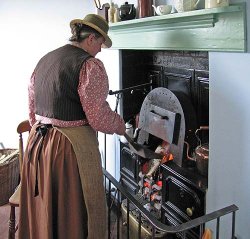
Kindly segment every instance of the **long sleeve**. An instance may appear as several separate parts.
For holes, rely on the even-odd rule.
[[[34,80],[35,74],[33,73],[30,80],[28,87],[28,99],[29,115],[29,119],[30,125],[34,125],[36,121],[35,114],[34,96]]]
[[[125,125],[124,121],[120,116],[120,115],[113,111],[106,100],[107,98],[109,87],[108,83],[108,79],[103,63],[99,60],[95,58],[89,58],[83,65],[81,70],[78,91],[80,98],[82,106],[84,110],[89,123],[95,130],[105,133],[110,134],[117,133],[115,134],[123,135],[125,131]]]

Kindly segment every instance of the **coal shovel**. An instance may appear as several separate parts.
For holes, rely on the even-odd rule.
[[[144,158],[151,159],[162,159],[163,155],[159,154],[160,153],[155,153],[155,152],[149,149],[144,145],[139,144],[133,141],[132,137],[131,139],[125,132],[124,136],[128,142],[129,144],[130,150],[134,152],[136,154]]]

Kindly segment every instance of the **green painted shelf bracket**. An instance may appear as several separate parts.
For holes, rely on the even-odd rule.
[[[126,21],[110,24],[110,29],[109,34],[113,42],[112,49],[124,49],[167,50],[217,51],[242,52],[246,52],[246,8],[245,3],[241,3],[225,7],[209,9],[204,9],[180,13],[174,13],[162,16],[156,16]]]

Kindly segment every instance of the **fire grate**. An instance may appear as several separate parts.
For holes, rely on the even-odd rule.
[[[166,225],[162,223],[142,206],[135,197],[130,194],[117,180],[104,169],[103,170],[104,177],[106,182],[108,182],[108,186],[106,190],[108,194],[107,200],[109,208],[108,213],[108,231],[109,239],[111,238],[111,210],[112,200],[116,201],[117,208],[116,221],[117,224],[116,239],[123,238],[120,229],[122,226],[126,226],[126,238],[137,239],[151,238],[174,239],[177,234],[183,239],[187,239],[188,232],[189,230],[198,226],[200,227],[200,232],[199,239],[201,239],[204,231],[205,223],[212,221],[216,221],[216,232],[215,230],[216,239],[220,239],[220,218],[228,214],[232,214],[231,237],[232,239],[236,239],[235,234],[235,222],[236,212],[239,208],[234,204],[229,206],[205,215],[181,224],[172,226]],[[125,223],[121,224],[121,213],[122,209],[125,212],[123,218],[124,222]],[[115,198],[112,199],[113,186],[117,192]],[[133,236],[131,235],[132,225],[136,225],[135,229]],[[130,221],[136,219],[136,223],[131,223]],[[127,201],[121,200],[121,196]],[[133,212],[134,216],[130,216],[133,214],[130,212]]]

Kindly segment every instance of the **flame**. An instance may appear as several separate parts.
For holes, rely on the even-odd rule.
[[[161,160],[161,164],[165,163],[174,159],[173,155],[174,154],[170,153],[170,144],[168,142],[164,141],[162,141],[161,145],[159,145],[155,151],[156,152],[162,154],[163,156]]]
[[[161,164],[165,163],[174,159],[173,154],[171,153],[167,154],[165,154],[161,160]]]
[[[158,180],[156,184],[161,187],[162,187],[162,181],[160,179],[159,182]]]
[[[144,182],[144,187],[150,187],[150,184],[148,182]]]

